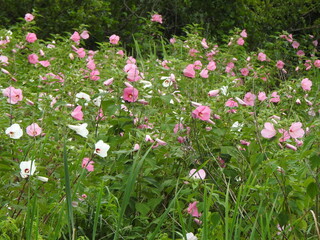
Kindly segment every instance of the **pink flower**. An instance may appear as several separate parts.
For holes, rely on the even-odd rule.
[[[200,73],[200,76],[203,78],[208,78],[209,77],[208,72],[208,70],[207,69],[203,69]]]
[[[295,50],[296,49],[300,46],[299,42],[295,41],[293,41],[292,46]]]
[[[38,63],[38,56],[35,54],[30,54],[28,57],[28,59],[29,63],[34,64]]]
[[[303,137],[305,132],[304,131],[301,127],[302,127],[302,123],[300,122],[294,122],[296,123],[292,123],[289,129],[289,133],[292,138],[301,138]]]
[[[304,51],[300,50],[298,50],[296,54],[299,56],[304,56],[305,55]]]
[[[192,113],[192,117],[194,118],[198,118],[202,120],[206,121],[210,119],[211,109],[209,107],[200,105],[200,106],[195,109]]]
[[[3,90],[3,95],[7,97],[8,97],[8,98],[7,102],[11,104],[15,104],[19,102],[20,100],[21,102],[23,98],[22,91],[21,89],[15,89],[15,88],[10,86],[10,87],[7,88]]]
[[[175,38],[170,38],[170,43],[173,44],[177,41],[176,40]]]
[[[197,169],[191,169],[189,173],[189,177],[196,179],[199,179],[204,180],[206,176],[206,172],[202,169],[199,169],[197,172]]]
[[[157,14],[153,14],[155,15],[152,15],[151,21],[160,23],[161,25],[162,23],[162,15]]]
[[[258,100],[261,101],[263,101],[267,99],[266,94],[265,92],[259,92],[258,96]]]
[[[80,48],[76,50],[76,54],[77,53],[79,58],[84,58],[86,54],[85,49],[84,48]]]
[[[112,84],[114,80],[114,78],[109,78],[111,79],[106,79],[108,80],[104,81],[103,85],[106,86],[108,86]]]
[[[278,92],[273,92],[271,95],[272,99],[271,97],[270,102],[276,103],[280,102],[280,96],[276,93]]]
[[[79,42],[81,38],[78,32],[76,31],[75,31],[70,38],[71,40],[77,43]]]
[[[139,74],[139,71],[136,67],[135,69],[133,68],[131,69],[127,72],[127,80],[131,82],[135,82],[141,80],[141,78]]]
[[[94,81],[96,81],[100,79],[99,74],[100,76],[100,74],[99,70],[95,69],[96,70],[92,70],[90,73],[90,79]]]
[[[286,146],[286,147],[295,151],[297,150],[297,147],[296,147],[292,145],[287,143]]]
[[[85,30],[86,31],[83,31],[80,35],[81,38],[83,39],[87,39],[91,36],[89,36],[89,32]]]
[[[248,68],[242,68],[240,71],[243,76],[248,76],[249,72]]]
[[[315,67],[320,68],[320,60],[315,60],[314,65]]]
[[[240,144],[248,146],[250,145],[250,142],[249,142],[245,140],[240,140]]]
[[[290,135],[289,135],[288,131],[287,131],[284,129],[278,129],[278,132],[282,134],[282,135],[279,139],[280,142],[284,142],[289,139],[290,139]]]
[[[214,71],[216,68],[216,63],[214,61],[210,61],[207,66],[206,68],[211,71]]]
[[[279,62],[278,60],[276,65],[278,69],[283,69],[284,65],[285,65],[283,61],[279,60]]]
[[[85,168],[90,172],[94,171],[94,161],[90,160],[90,158],[83,158],[82,163],[82,168]]]
[[[193,65],[194,65],[194,69],[199,70],[201,69],[202,65],[201,61],[197,60],[198,61],[195,61]]]
[[[34,18],[34,16],[32,14],[28,13],[24,15],[26,16],[24,18],[27,22],[31,22]]]
[[[120,37],[114,34],[110,36],[109,39],[110,43],[115,45],[118,44],[118,43],[120,39]]]
[[[206,40],[204,37],[201,42],[202,47],[206,49],[210,48],[209,47],[207,44]]]
[[[261,61],[266,61],[266,56],[267,58],[266,54],[265,54],[261,52],[258,54],[258,60]]]
[[[77,106],[73,111],[71,114],[72,117],[77,120],[83,120],[83,117],[84,115],[82,111],[82,106]]]
[[[134,151],[138,151],[140,149],[140,145],[139,144],[135,144],[133,150]]]
[[[255,95],[250,92],[249,92],[247,93],[246,93],[243,100],[246,104],[250,106],[254,106],[254,102],[256,98],[256,95]]]
[[[212,90],[208,92],[208,96],[213,97],[218,96],[220,91],[219,89],[217,90]]]
[[[307,78],[303,79],[301,82],[301,86],[304,91],[309,91],[311,90],[312,82],[312,81]]]
[[[123,98],[124,100],[129,102],[133,102],[137,101],[138,97],[138,93],[139,93],[137,89],[132,87],[128,87],[124,89],[123,94]]]
[[[200,217],[201,215],[198,211],[197,204],[198,202],[196,201],[194,202],[189,204],[188,209],[187,207],[187,211],[191,216],[196,217]]]
[[[176,124],[173,131],[174,131],[175,134],[179,131],[181,130],[181,132],[184,128],[182,123],[178,123],[180,124]]]
[[[41,134],[42,130],[37,123],[33,123],[27,127],[26,130],[27,134],[30,136],[37,136]]]
[[[47,61],[39,61],[39,62],[43,67],[47,67],[51,65],[49,61],[45,60]]]
[[[32,43],[36,41],[37,39],[37,37],[35,33],[28,33],[26,37],[26,41],[30,43]]]
[[[225,106],[230,107],[238,107],[238,103],[236,102],[231,98],[229,98],[225,104]]]
[[[247,36],[246,29],[242,30],[242,32],[240,34],[241,37],[246,38],[247,38]]]
[[[125,54],[123,50],[119,50],[116,54],[122,56],[122,58]]]
[[[240,38],[237,40],[237,44],[241,46],[244,45],[245,42],[243,38]]]
[[[267,122],[264,124],[264,128],[261,132],[262,137],[270,139],[268,138],[270,138],[274,137],[276,134],[277,133],[272,123]]]
[[[194,66],[193,64],[189,64],[183,71],[184,76],[192,78],[195,78],[195,73]]]
[[[189,54],[190,56],[195,57],[196,55],[194,54],[199,53],[199,51],[193,48],[189,50]]]

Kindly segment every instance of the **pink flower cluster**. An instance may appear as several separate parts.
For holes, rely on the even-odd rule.
[[[22,91],[21,89],[17,89],[11,86],[3,90],[3,95],[6,97],[8,97],[7,102],[11,104],[17,104],[20,100],[21,102],[23,98]]]

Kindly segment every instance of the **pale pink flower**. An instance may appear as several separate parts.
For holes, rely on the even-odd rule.
[[[51,65],[49,61],[45,60],[47,61],[39,61],[39,65],[40,63],[43,67],[47,67]]]
[[[42,130],[37,123],[33,123],[26,128],[26,133],[30,136],[34,136],[32,137],[40,135],[42,132]]]
[[[192,78],[195,78],[195,73],[194,66],[193,64],[189,64],[183,71],[184,76]]]
[[[80,34],[80,37],[83,39],[87,39],[91,36],[89,36],[89,32],[86,30],[84,31]]]
[[[248,68],[242,68],[240,71],[243,76],[248,76],[249,72]]]
[[[199,51],[193,48],[189,50],[189,54],[190,56],[195,57],[196,55],[194,54],[199,53]]]
[[[8,57],[1,55],[0,56],[0,64],[1,64],[5,66],[9,64],[8,59],[9,61]]]
[[[258,60],[261,61],[266,61],[267,58],[266,54],[265,54],[261,52],[258,54]]]
[[[77,120],[83,120],[83,117],[84,115],[82,111],[82,105],[81,107],[80,105],[76,107],[71,114],[72,117]]]
[[[208,72],[208,70],[207,69],[203,69],[200,73],[200,76],[203,78],[208,78],[209,77]]]
[[[151,21],[160,23],[161,25],[162,23],[162,15],[157,14],[153,14],[155,15],[152,15]]]
[[[270,102],[276,103],[280,102],[280,96],[276,93],[278,92],[273,92],[271,95],[272,99],[271,97]]]
[[[34,18],[34,16],[32,14],[28,13],[24,15],[26,16],[24,18],[27,22],[31,22]]]
[[[39,62],[38,57],[36,54],[30,54],[28,57],[28,59],[29,63],[34,64],[38,63]]]
[[[127,80],[131,82],[135,82],[138,81],[142,79],[139,74],[140,73],[138,69],[137,68],[135,69],[131,68],[133,69],[130,69],[127,73]]]
[[[297,147],[292,145],[288,143],[285,145],[285,146],[290,149],[294,150],[295,152],[297,149]]]
[[[243,38],[240,38],[237,40],[237,44],[241,46],[244,45],[245,42]]]
[[[164,146],[168,144],[164,141],[158,138],[155,139],[155,140],[158,144]]]
[[[173,44],[177,41],[176,40],[175,38],[170,38],[170,43]]]
[[[76,54],[77,53],[79,58],[84,58],[86,54],[85,49],[84,48],[80,48],[76,50]]]
[[[312,42],[315,47],[318,45],[318,41],[316,40],[315,40]]]
[[[250,145],[250,142],[249,142],[245,140],[240,140],[240,144],[248,146]]]
[[[304,56],[305,55],[304,51],[300,50],[298,50],[296,54],[299,56]]]
[[[300,122],[294,122],[296,123],[292,123],[289,129],[289,133],[292,138],[301,138],[303,137],[305,132],[304,131],[301,127],[302,127],[302,123]]]
[[[90,79],[94,81],[96,81],[100,79],[99,74],[100,76],[100,74],[99,70],[95,69],[91,71],[90,74]]]
[[[194,118],[198,118],[202,120],[206,121],[210,119],[211,109],[209,107],[200,105],[200,106],[195,109],[192,113],[192,117]]]
[[[124,89],[123,94],[123,98],[124,100],[129,102],[133,102],[137,101],[138,97],[138,95],[139,91],[135,88],[131,87],[128,87]]]
[[[81,38],[78,32],[76,31],[75,31],[70,38],[71,40],[77,43],[79,43],[79,42]]]
[[[206,68],[211,71],[214,71],[216,68],[216,63],[214,61],[210,61],[207,66]]]
[[[35,33],[28,33],[26,36],[26,41],[30,43],[32,43],[36,41],[37,39],[37,37]]]
[[[277,133],[272,123],[267,122],[264,124],[264,128],[261,132],[262,137],[270,139],[268,138],[270,138],[274,137],[276,134]]]
[[[94,161],[90,160],[90,158],[83,158],[82,163],[82,168],[85,168],[90,172],[94,171]]]
[[[200,217],[201,215],[198,211],[197,204],[198,202],[196,201],[194,202],[189,204],[188,209],[187,207],[187,211],[191,216],[196,217]]]
[[[261,101],[263,101],[267,99],[266,94],[265,92],[259,92],[258,96],[258,100]]]
[[[246,104],[250,106],[254,106],[255,98],[256,100],[256,95],[255,95],[250,92],[249,92],[247,93],[246,93],[243,100]]]
[[[295,50],[296,49],[300,46],[299,42],[295,41],[292,42],[292,46]]]
[[[23,98],[22,91],[21,89],[15,89],[15,88],[10,86],[10,87],[7,88],[3,90],[3,95],[7,97],[8,97],[8,98],[7,102],[11,104],[15,104],[19,102],[20,100],[21,102]]]
[[[194,67],[194,69],[199,70],[201,69],[202,65],[201,61],[198,60],[193,63]]]
[[[204,37],[201,42],[202,47],[206,49],[210,48],[209,47],[207,44],[206,40]]]
[[[280,142],[284,142],[289,139],[290,139],[290,137],[289,132],[284,129],[278,129],[278,132],[282,134],[282,135],[279,139]]]
[[[315,67],[320,68],[320,60],[315,60],[314,65]]]
[[[139,144],[135,144],[133,150],[134,151],[138,151],[140,149],[140,145]]]
[[[278,60],[276,65],[278,69],[283,69],[283,68],[285,64],[283,61],[279,60],[279,62]]]
[[[197,172],[197,169],[191,169],[189,173],[189,177],[196,179],[199,179],[204,180],[206,176],[206,172],[202,169],[199,169]]]
[[[96,67],[96,65],[93,59],[92,59],[90,60],[89,60],[86,66],[88,68],[91,70],[94,70]]]
[[[238,107],[238,103],[231,98],[229,98],[225,104],[225,106],[230,107]]]
[[[185,128],[184,127],[182,123],[179,123],[175,125],[174,130],[173,130],[175,134],[179,131],[181,131]]]
[[[122,58],[125,54],[123,50],[119,50],[116,54],[122,56]]]
[[[243,31],[242,29],[242,32],[240,34],[241,37],[246,38],[247,38],[247,33],[245,28]]]
[[[312,81],[307,78],[303,79],[301,82],[301,86],[304,91],[309,91],[311,90],[312,82]]]
[[[118,44],[118,43],[120,39],[120,37],[114,34],[109,37],[109,41],[110,43],[115,45]]]
[[[208,96],[213,97],[218,96],[220,91],[219,89],[217,90],[212,90],[208,92]]]
[[[104,86],[108,86],[112,84],[114,80],[114,78],[109,78],[111,79],[108,79],[105,81],[103,83]]]

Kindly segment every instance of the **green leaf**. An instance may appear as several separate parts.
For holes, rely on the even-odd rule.
[[[307,190],[307,194],[312,198],[313,198],[318,194],[319,190],[317,184],[314,182],[312,182],[308,185]]]

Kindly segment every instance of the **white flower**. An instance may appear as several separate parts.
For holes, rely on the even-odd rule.
[[[69,128],[75,131],[76,131],[76,133],[85,138],[87,138],[87,136],[89,133],[89,131],[87,129],[88,124],[86,123],[82,123],[84,124],[76,125],[68,125]]]
[[[94,153],[100,156],[101,157],[106,157],[107,155],[107,153],[110,148],[110,146],[106,143],[105,143],[101,140],[99,140],[95,145],[95,149]]]
[[[37,180],[38,179],[43,182],[48,182],[48,178],[46,177],[41,176],[37,176]]]
[[[35,162],[36,161],[32,161],[31,160],[27,161],[23,161],[20,163],[20,167],[21,171],[20,174],[22,178],[27,178],[28,176],[33,175],[36,169]]]
[[[14,124],[12,125],[8,128],[7,128],[5,132],[10,138],[17,139],[21,138],[23,134],[23,131],[19,125],[20,124]]]
[[[141,81],[139,82],[144,84],[143,88],[145,89],[146,88],[151,88],[152,87],[152,83],[149,81],[143,80],[139,80]]]
[[[231,127],[231,131],[236,131],[240,132],[242,128],[244,125],[243,123],[239,123],[237,120]]]
[[[227,95],[228,87],[229,86],[224,86],[220,88],[222,94],[226,96]]]
[[[90,96],[87,94],[83,92],[80,92],[76,94],[76,100],[74,101],[78,102],[80,100],[78,99],[83,99],[87,101],[88,103],[91,99]]]
[[[100,107],[101,105],[101,96],[96,97],[98,98],[93,99],[93,102],[95,106]]]
[[[198,240],[198,239],[194,234],[190,232],[191,233],[188,233],[186,234],[187,240]]]
[[[161,80],[164,80],[162,84],[164,86],[162,87],[167,87],[171,86],[173,82],[172,81],[170,77],[171,76],[167,77],[161,77]]]

